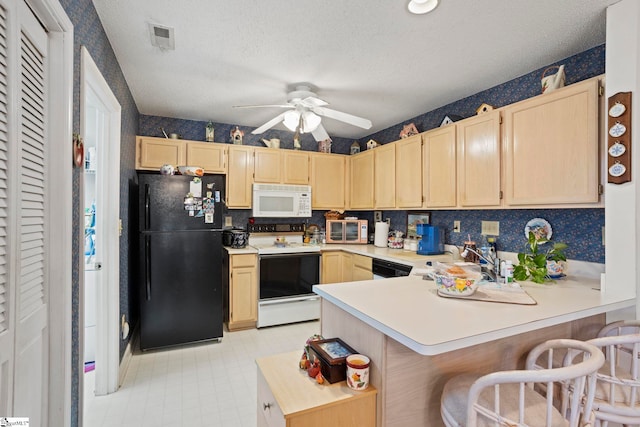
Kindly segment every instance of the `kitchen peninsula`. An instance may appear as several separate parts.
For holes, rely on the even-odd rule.
[[[542,285],[526,282],[521,285],[538,304],[531,306],[442,298],[437,295],[434,282],[414,275],[407,277],[314,286],[314,291],[322,297],[321,332],[324,337],[339,337],[360,352],[371,357],[371,382],[377,389],[377,426],[391,426],[442,425],[439,408],[440,394],[447,380],[460,372],[488,372],[522,367],[526,352],[538,343],[552,338],[565,337],[584,339],[593,336],[604,322],[604,313],[633,306],[635,302],[633,295],[616,296],[603,294],[598,290],[600,283],[593,279],[564,279],[552,285]]]

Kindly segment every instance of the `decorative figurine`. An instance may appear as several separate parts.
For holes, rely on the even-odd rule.
[[[372,149],[380,145],[379,143],[372,139],[371,139],[366,143],[367,149],[367,150]]]
[[[262,141],[267,147],[272,148],[276,148],[276,149],[280,148],[280,140],[276,138],[273,138],[269,140],[263,138]]]
[[[451,115],[446,115],[441,122],[440,127],[450,124],[457,121],[461,120],[462,118],[461,116],[455,115],[449,114]]]
[[[295,150],[299,150],[301,149],[300,138],[299,140],[299,135],[297,132],[294,136],[293,141],[294,148]]]
[[[236,126],[235,129],[230,132],[233,144],[241,145],[243,144],[243,140],[244,132],[240,130],[238,126]]]
[[[405,125],[399,135],[401,139],[402,138],[406,138],[410,136],[418,134],[417,128],[416,127],[414,123],[410,123],[410,124]]]
[[[330,137],[326,139],[318,142],[318,151],[324,153],[331,153],[331,145],[332,141]]]
[[[351,144],[350,149],[350,153],[351,155],[359,153],[361,150],[359,143],[356,141],[355,141]]]
[[[476,109],[476,112],[478,115],[486,113],[493,110],[495,108],[489,104],[483,103]]]
[[[214,142],[214,128],[213,124],[210,120],[206,125],[205,132],[205,141],[208,142]]]

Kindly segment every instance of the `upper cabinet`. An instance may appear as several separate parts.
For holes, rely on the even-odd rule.
[[[423,141],[423,172],[424,206],[430,208],[452,208],[457,206],[456,167],[456,126],[451,124],[446,126],[426,132],[422,135]]]
[[[599,175],[598,98],[599,79],[592,79],[508,106],[504,110],[506,129],[505,158],[505,200],[508,205],[543,205],[593,203],[598,202]]]
[[[281,162],[281,155],[279,149],[263,148],[257,147],[259,148],[254,148],[254,181],[260,183],[282,183]]]
[[[374,209],[374,150],[369,150],[349,157],[350,167],[349,171],[350,177],[349,181],[350,193],[350,209]]]
[[[238,145],[230,145],[228,148],[228,167],[226,193],[228,208],[251,208],[252,204],[252,191],[254,164],[254,152],[253,147]]]
[[[283,173],[283,181],[285,184],[308,185],[309,183],[309,152],[296,150],[281,150],[281,154]]]
[[[223,144],[171,139],[152,137],[138,136],[136,139],[136,160],[135,167],[139,170],[159,170],[162,165],[166,164],[170,164],[174,166],[186,165],[190,165],[202,167],[206,173],[215,173],[222,174],[226,173],[226,157],[227,145]]]
[[[391,143],[373,149],[374,155],[374,205],[376,209],[394,209],[396,206],[396,147],[397,143]]]
[[[310,153],[310,162],[311,166],[310,175],[310,183],[312,187],[312,209],[344,209],[346,200],[345,198],[346,180],[346,156],[338,154],[314,153]]]
[[[136,158],[135,167],[139,170],[159,170],[162,165],[166,164],[170,164],[174,166],[186,165],[186,145],[184,141],[171,139],[151,137],[146,137],[138,136],[136,139]]]
[[[500,128],[500,111],[495,111],[486,113],[456,123],[457,141],[457,172],[458,206],[463,207],[496,207],[501,205],[501,151]]]
[[[415,135],[410,137],[400,140],[395,143],[395,201],[397,208],[405,209],[410,208],[422,208],[423,193],[422,141],[422,135]]]

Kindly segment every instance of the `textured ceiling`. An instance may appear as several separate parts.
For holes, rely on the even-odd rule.
[[[145,114],[257,127],[283,111],[277,108],[233,109],[234,105],[283,103],[286,99],[287,86],[297,82],[309,82],[316,86],[318,96],[329,103],[330,108],[371,119],[373,129],[365,130],[325,118],[323,124],[331,136],[360,138],[605,42],[605,8],[617,0],[441,0],[435,11],[426,15],[411,15],[406,8],[408,0],[180,0],[93,0],[140,112]],[[175,51],[163,51],[150,44],[148,22],[175,28]]]

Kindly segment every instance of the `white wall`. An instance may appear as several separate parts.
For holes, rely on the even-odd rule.
[[[640,186],[638,180],[640,165],[640,106],[638,102],[640,98],[640,58],[638,54],[640,47],[640,3],[636,0],[623,0],[607,8],[606,59],[606,99],[619,92],[632,92],[633,111],[632,118],[632,181],[621,185],[606,184],[605,193],[606,282],[605,287],[606,293],[640,295],[640,280],[637,267],[640,254],[638,232],[640,224],[640,219],[637,214],[640,206]],[[635,318],[640,306],[637,302],[635,312],[627,312],[625,317]],[[606,150],[602,156],[606,163]],[[608,129],[604,129],[605,138]]]

